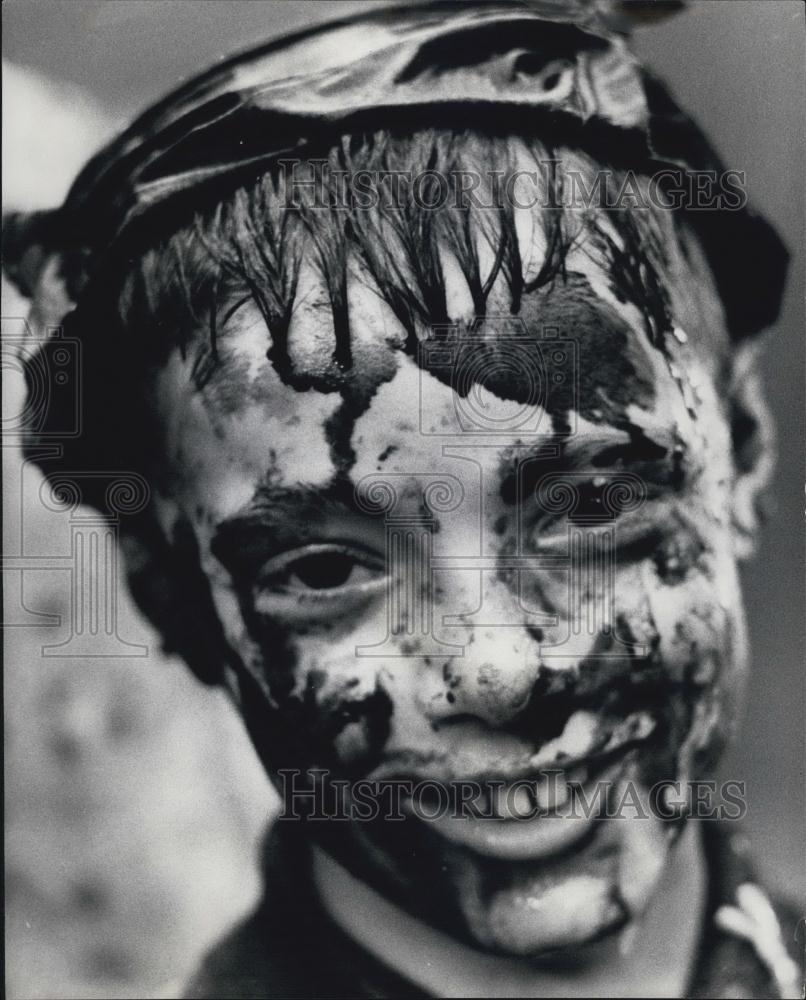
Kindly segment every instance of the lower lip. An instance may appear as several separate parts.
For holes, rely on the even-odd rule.
[[[587,836],[598,816],[592,809],[588,816],[582,808],[571,809],[570,804],[562,813],[544,813],[519,819],[501,819],[443,816],[425,821],[433,831],[447,840],[483,856],[509,862],[536,861],[552,857],[570,850]],[[587,801],[592,801],[595,783],[616,781],[626,763],[622,760],[603,771],[584,790]]]

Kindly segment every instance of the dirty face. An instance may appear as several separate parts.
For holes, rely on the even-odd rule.
[[[352,365],[334,361],[332,320],[315,267],[303,267],[282,370],[268,352],[269,334],[257,307],[245,302],[219,333],[220,366],[202,388],[192,386],[192,360],[173,355],[155,385],[164,439],[154,479],[161,483],[160,516],[169,535],[180,521],[192,528],[222,627],[242,666],[238,697],[254,740],[270,772],[288,768],[332,788],[333,780],[429,781],[433,790],[478,780],[490,818],[425,820],[402,794],[402,820],[356,818],[331,820],[308,827],[348,867],[409,910],[452,933],[494,950],[529,956],[577,945],[624,925],[646,907],[680,825],[641,810],[657,782],[693,779],[710,770],[731,724],[745,663],[743,616],[736,571],[738,545],[731,518],[737,479],[717,362],[724,336],[719,305],[695,245],[683,254],[669,220],[663,223],[668,260],[657,284],[627,281],[628,259],[619,272],[581,245],[568,256],[565,278],[528,290],[514,319],[503,291],[493,288],[484,322],[474,324],[471,298],[449,256],[443,261],[453,331],[417,349],[357,266],[348,288]],[[525,820],[514,782],[555,771],[555,811],[572,789],[603,785],[639,806],[618,820],[588,821],[551,815]],[[517,226],[528,279],[546,255],[532,217]]]

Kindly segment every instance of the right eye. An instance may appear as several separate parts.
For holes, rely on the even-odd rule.
[[[256,610],[291,622],[320,621],[345,615],[357,609],[385,588],[386,580],[384,561],[378,554],[357,546],[323,541],[283,553],[269,560],[261,567],[254,588]]]
[[[320,551],[298,557],[287,563],[283,569],[273,574],[265,568],[261,575],[262,579],[272,578],[286,589],[303,591],[307,590],[322,591],[337,589],[362,583],[371,577],[370,571],[349,552],[325,549]]]

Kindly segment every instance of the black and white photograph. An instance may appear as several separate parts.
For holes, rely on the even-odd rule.
[[[801,998],[806,997],[806,258],[806,6],[791,0],[3,0],[2,347],[5,994],[12,1000],[344,998]]]

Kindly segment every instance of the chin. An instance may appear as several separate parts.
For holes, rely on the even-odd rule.
[[[613,893],[613,888],[607,880],[581,875],[562,880],[550,889],[537,888],[528,886],[495,894],[486,910],[473,916],[476,925],[472,933],[476,943],[499,954],[536,959],[556,959],[565,952],[575,951],[622,929],[631,919]]]
[[[597,820],[587,842],[568,854],[532,865],[524,863],[491,870],[484,859],[465,857],[455,868],[454,878],[463,919],[474,942],[487,949],[512,956],[540,958],[583,947],[619,931],[644,911],[652,898],[668,860],[671,830],[655,819],[630,818]]]
[[[613,937],[643,915],[654,898],[671,859],[673,846],[687,824],[683,812],[672,819],[661,819],[651,811],[649,789],[660,779],[680,774],[673,762],[678,755],[665,744],[630,750],[596,776],[610,790],[604,803],[638,802],[644,815],[622,810],[616,816],[603,809],[579,825],[572,816],[558,815],[538,818],[530,830],[530,820],[472,819],[474,833],[458,832],[454,826],[406,815],[400,822],[338,823],[319,827],[313,835],[354,874],[415,917],[473,948],[544,963],[582,961],[592,945]],[[480,834],[495,827],[494,836]],[[633,788],[635,800],[624,795]]]
[[[494,953],[549,963],[580,959],[588,946],[617,934],[645,911],[654,895],[669,859],[672,842],[679,828],[652,818],[597,819],[583,842],[554,857],[511,862],[491,858],[443,840],[419,823],[411,830],[407,821],[397,825],[398,844],[380,843],[363,829],[348,851],[333,850],[353,872],[416,917],[472,947]]]

